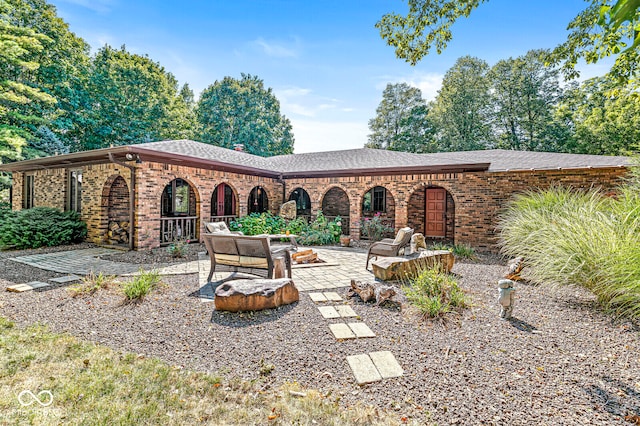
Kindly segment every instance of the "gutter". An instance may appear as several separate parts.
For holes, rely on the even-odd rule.
[[[135,221],[134,211],[136,182],[135,175],[135,167],[120,161],[116,160],[111,152],[108,153],[109,159],[112,163],[128,168],[130,170],[131,178],[131,182],[129,206],[129,221],[130,225],[129,227],[130,231],[129,240],[129,249],[134,251],[134,245]]]

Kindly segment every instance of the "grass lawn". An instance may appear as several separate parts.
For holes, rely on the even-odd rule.
[[[140,357],[135,354],[118,352],[106,347],[80,341],[70,335],[51,333],[45,326],[37,325],[22,329],[0,316],[0,424],[149,424],[178,425],[202,423],[207,424],[294,424],[343,425],[397,424],[405,420],[370,407],[359,406],[345,407],[338,404],[335,396],[322,395],[315,391],[302,389],[294,382],[275,389],[266,386],[268,379],[252,381],[228,380],[217,376],[186,371],[158,360]],[[32,391],[45,403],[50,402],[44,391],[51,391],[52,403],[44,407],[28,395],[23,395],[21,404],[17,396],[24,390]]]

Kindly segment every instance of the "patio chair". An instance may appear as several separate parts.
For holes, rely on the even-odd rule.
[[[394,239],[384,239],[378,242],[373,243],[369,248],[367,255],[366,268],[368,271],[369,267],[369,262],[372,257],[389,257],[398,256],[400,250],[410,244],[411,239],[414,229],[407,227],[400,229]]]

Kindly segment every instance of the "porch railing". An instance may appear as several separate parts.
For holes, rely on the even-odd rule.
[[[191,217],[164,217],[160,219],[161,241],[160,240],[161,245],[167,245],[180,240],[195,240],[197,236],[197,224],[198,216]]]
[[[344,235],[349,235],[350,233],[350,220],[348,216],[347,217],[343,216],[340,216],[341,220],[340,219],[342,231],[343,236]],[[325,218],[329,221],[333,221],[337,217],[339,216],[333,216],[325,215]]]
[[[212,222],[224,222],[229,228],[231,221],[237,220],[237,215],[225,215],[223,216],[211,216],[209,221]]]

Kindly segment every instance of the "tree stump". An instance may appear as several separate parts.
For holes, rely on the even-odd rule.
[[[359,296],[363,302],[376,301],[376,305],[379,305],[390,299],[397,294],[393,286],[379,285],[377,286],[371,283],[365,283],[351,279],[351,288],[346,295],[349,297]]]
[[[379,279],[385,281],[400,281],[415,278],[422,270],[434,267],[439,264],[444,272],[450,272],[454,264],[455,259],[452,253],[446,250],[439,250],[435,251],[421,251],[408,257],[386,257],[380,258],[372,262],[374,276]]]
[[[290,278],[283,278],[281,279],[242,279],[229,281],[221,285],[216,289],[214,303],[217,310],[221,310],[233,312],[246,311],[254,311],[273,308],[295,302],[299,300],[299,293],[293,282]]]

